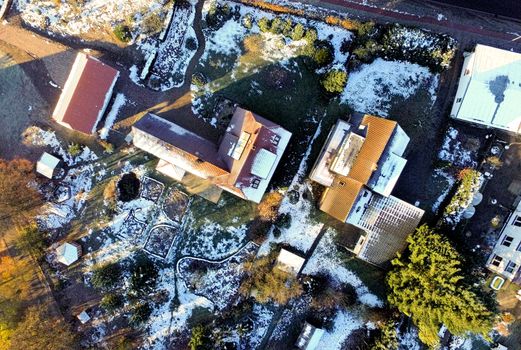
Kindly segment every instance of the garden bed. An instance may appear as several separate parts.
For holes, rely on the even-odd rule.
[[[169,225],[164,224],[160,224],[153,227],[150,231],[146,242],[144,247],[145,251],[146,251],[155,256],[162,258],[166,258],[178,232],[180,228]]]
[[[164,188],[164,184],[158,181],[147,176],[143,176],[141,184],[141,190],[140,197],[149,200],[153,202],[157,202],[163,192]]]
[[[185,214],[188,209],[189,205],[189,197],[185,193],[180,191],[177,189],[172,189],[165,198],[162,207],[164,214],[172,221],[180,223]]]

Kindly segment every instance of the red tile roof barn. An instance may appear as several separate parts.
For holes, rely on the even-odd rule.
[[[59,123],[69,128],[88,134],[94,133],[97,124],[103,115],[110,99],[115,84],[119,75],[119,71],[103,63],[97,59],[80,52],[77,56],[71,70],[53,114],[53,118]]]

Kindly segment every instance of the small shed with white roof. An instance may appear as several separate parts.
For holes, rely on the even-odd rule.
[[[38,161],[36,165],[36,171],[40,174],[50,179],[52,179],[60,163],[60,159],[59,159],[48,153],[44,152]]]
[[[87,323],[91,318],[85,310],[83,311],[77,315],[78,320],[83,324]]]
[[[57,257],[57,261],[67,266],[71,265],[78,260],[81,255],[82,251],[80,245],[74,242],[68,242],[59,246],[56,250]]]
[[[300,272],[305,262],[305,258],[302,257],[283,248],[282,248],[277,258],[277,262],[276,266],[287,272],[292,273],[296,275]]]
[[[316,349],[321,338],[325,332],[324,330],[319,328],[315,327],[307,322],[306,322],[299,336],[295,345],[298,349],[303,350],[312,350]]]

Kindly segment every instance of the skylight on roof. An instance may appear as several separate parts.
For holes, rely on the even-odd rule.
[[[240,159],[249,140],[251,135],[250,134],[246,132],[242,132],[236,144],[232,148],[228,154],[231,157],[236,160]]]

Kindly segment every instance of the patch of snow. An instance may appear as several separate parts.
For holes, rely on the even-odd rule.
[[[339,310],[335,316],[333,329],[330,331],[326,331],[321,338],[318,344],[317,349],[337,350],[342,349],[342,346],[345,341],[353,331],[363,327],[364,323],[358,316],[358,315],[351,311]]]
[[[337,247],[333,238],[334,232],[332,229],[328,229],[316,248],[313,254],[308,260],[302,272],[303,274],[316,275],[322,273],[327,273],[332,279],[332,283],[343,284],[348,284],[354,287],[356,290],[358,298],[361,303],[370,307],[383,307],[383,302],[373,294],[369,292],[368,288],[363,283],[356,274],[344,267],[338,255]]]
[[[399,96],[404,98],[408,98],[421,90],[427,89],[431,99],[431,103],[434,104],[436,97],[436,92],[439,81],[439,76],[430,73],[428,68],[404,61],[387,61],[381,58],[377,58],[374,62],[370,64],[362,65],[359,70],[350,74],[348,80],[346,87],[341,96],[341,101],[350,105],[356,111],[378,115],[382,117],[388,116],[391,100],[393,96]]]
[[[118,93],[115,98],[114,102],[110,111],[106,118],[105,123],[103,127],[100,131],[100,138],[104,140],[108,137],[109,132],[114,123],[117,118],[118,113],[121,108],[127,101],[123,93]]]
[[[458,137],[459,135],[459,131],[453,127],[449,127],[446,134],[442,148],[438,154],[438,159],[449,162],[456,166],[461,167],[477,167],[477,152],[471,150],[465,149]]]

